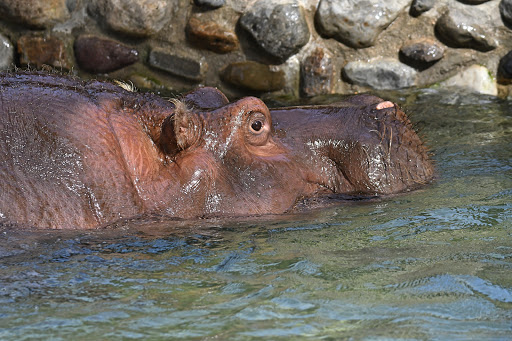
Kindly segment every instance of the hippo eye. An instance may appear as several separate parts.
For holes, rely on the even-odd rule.
[[[255,121],[251,124],[251,129],[256,132],[258,132],[262,129],[263,123],[259,120]]]

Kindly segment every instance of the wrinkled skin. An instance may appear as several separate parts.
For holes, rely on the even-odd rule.
[[[269,109],[258,98],[248,97],[229,104],[223,93],[211,88],[202,88],[185,95],[181,102],[166,101],[154,95],[130,92],[109,83],[80,81],[55,75],[22,73],[0,75],[0,222],[48,228],[92,228],[108,224],[121,218],[156,212],[185,219],[202,217],[279,214],[293,210],[302,199],[337,194],[366,195],[384,195],[407,191],[432,180],[433,169],[425,148],[404,113],[394,104],[373,96],[356,96],[346,102],[325,106]]]

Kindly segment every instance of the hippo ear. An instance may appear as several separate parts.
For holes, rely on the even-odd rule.
[[[162,125],[162,132],[160,138],[160,146],[165,153],[170,156],[173,157],[181,151],[186,149],[198,143],[201,136],[202,126],[202,122],[199,116],[186,107],[184,102],[177,100],[171,100],[175,106],[174,113],[165,119]]]
[[[183,100],[188,104],[195,108],[206,110],[211,110],[219,108],[229,103],[229,102],[225,95],[219,90],[215,88],[211,87],[203,87],[194,90],[184,95]]]

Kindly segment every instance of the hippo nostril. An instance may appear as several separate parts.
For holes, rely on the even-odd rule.
[[[256,131],[256,132],[260,131],[263,125],[261,121],[258,120],[258,121],[253,122],[251,125],[252,130]]]
[[[377,104],[376,109],[379,110],[380,110],[393,107],[395,105],[391,102],[389,101],[385,101]]]

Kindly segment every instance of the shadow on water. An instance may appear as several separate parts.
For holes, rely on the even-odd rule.
[[[4,227],[0,231],[0,340],[71,339],[227,339],[231,340],[282,339],[412,339],[468,339],[505,340],[512,335],[512,110],[512,102],[474,95],[423,90],[411,93],[400,92],[379,94],[401,104],[411,116],[432,149],[438,172],[438,181],[422,190],[385,199],[344,202],[340,205],[276,217],[250,217],[240,221],[213,219],[190,222],[155,216],[122,221],[106,229],[91,231],[60,231],[26,230]],[[324,103],[338,99],[330,97],[314,100]]]

